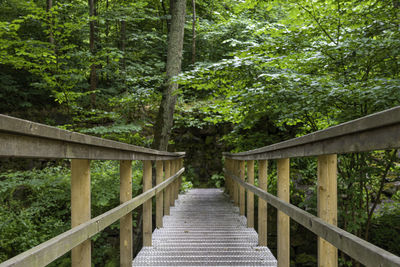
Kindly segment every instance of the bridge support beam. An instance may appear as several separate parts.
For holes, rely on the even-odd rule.
[[[290,267],[290,218],[284,213],[278,210],[277,233],[278,231],[277,258],[279,267]],[[282,159],[277,159],[277,193],[279,198],[289,203],[290,199],[289,179],[290,167],[289,158]]]
[[[248,190],[247,191],[247,227],[250,228],[254,228],[254,193]],[[254,161],[252,160],[248,161],[247,162],[247,173],[248,183],[254,185]]]
[[[120,267],[128,267],[132,265],[133,256],[132,249],[132,214],[131,212],[126,215],[120,219]],[[120,163],[120,202],[121,204],[132,199],[132,161],[128,160],[121,160]]]
[[[335,153],[330,155],[322,155],[318,157],[318,188],[317,192],[318,202],[318,216],[325,221],[333,225],[337,225],[337,156]],[[325,267],[334,267],[338,266],[338,249],[322,238],[318,237],[318,265]]]
[[[90,161],[86,159],[72,159],[71,162],[71,226],[72,228],[81,224],[91,219],[91,203],[90,180]],[[72,249],[71,254],[72,267],[91,267],[91,240],[89,239]]]
[[[143,246],[152,246],[152,199],[150,199],[143,203]],[[152,165],[151,161],[147,160],[143,161],[143,192],[145,192],[152,188]]]
[[[164,192],[162,191],[156,195],[156,228],[162,228],[163,226],[163,204]],[[157,185],[163,182],[163,161],[156,161],[156,185]]]
[[[267,246],[267,203],[264,199],[258,198],[258,242],[259,246]],[[258,174],[259,186],[261,190],[267,191],[267,175],[268,161],[266,160],[259,160],[258,163]]]

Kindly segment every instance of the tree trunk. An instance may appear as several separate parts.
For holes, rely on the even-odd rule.
[[[170,30],[168,36],[168,46],[166,70],[167,80],[163,90],[162,98],[156,123],[154,133],[154,140],[153,147],[157,149],[166,151],[168,147],[168,143],[173,123],[173,118],[177,96],[174,94],[178,88],[178,84],[172,81],[173,77],[178,75],[181,70],[182,54],[183,48],[184,28],[185,22],[186,4],[186,0],[170,0],[171,20]]]
[[[193,15],[192,30],[192,64],[195,64],[196,60],[196,28],[195,30],[196,22],[196,1],[194,0],[192,0]]]
[[[125,56],[126,38],[126,22],[127,21],[123,20],[121,22],[121,31],[120,36],[121,46],[120,48],[123,53],[123,56],[121,60],[121,66],[124,71],[125,69]]]
[[[53,45],[54,43],[53,26],[53,21],[51,17],[51,9],[53,6],[53,0],[47,0],[47,11],[49,18],[49,43]]]
[[[90,26],[90,51],[93,57],[95,56],[95,21],[91,18],[96,15],[95,14],[95,5],[94,0],[89,0],[89,6]],[[97,87],[97,85],[96,64],[92,62],[91,66],[90,77],[90,91],[95,91]],[[93,108],[96,102],[96,97],[95,93],[91,93],[91,105]]]

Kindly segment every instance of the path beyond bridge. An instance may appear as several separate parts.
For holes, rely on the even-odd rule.
[[[153,234],[152,247],[143,247],[133,262],[133,266],[278,266],[275,258],[267,247],[258,246],[258,234],[253,228],[246,228],[246,216],[239,216],[239,208],[234,206],[226,195],[219,189],[193,189],[183,195],[179,195],[179,199],[175,203],[175,207],[171,207],[170,216],[163,216],[163,228],[156,229]]]

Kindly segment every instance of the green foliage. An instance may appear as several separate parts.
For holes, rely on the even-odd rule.
[[[180,192],[184,193],[193,188],[193,184],[190,180],[189,182],[184,174],[182,177],[182,180],[181,185]]]
[[[70,192],[68,172],[65,168],[59,167],[50,167],[43,170],[22,171],[16,172],[2,173],[0,181],[0,219],[1,217],[0,228],[1,241],[0,250],[0,261],[3,261],[49,239],[54,236],[63,232],[70,228],[69,217],[69,206]]]
[[[212,187],[221,188],[224,184],[225,178],[223,174],[220,174],[216,173],[212,175],[209,181],[209,186]]]
[[[2,237],[0,241],[0,261],[3,261],[48,240],[53,237],[70,229],[70,170],[64,167],[49,167],[39,170],[23,171],[0,173],[0,233]],[[119,205],[119,163],[114,161],[94,161],[91,165],[92,218],[97,216]],[[117,257],[119,252],[118,241],[119,223],[115,223],[92,238],[94,242],[94,264],[103,265],[108,262],[119,262]],[[141,162],[133,164],[133,176],[132,191],[134,196],[140,193],[142,189],[141,180]],[[54,262],[52,266],[69,265],[69,259],[67,255]]]

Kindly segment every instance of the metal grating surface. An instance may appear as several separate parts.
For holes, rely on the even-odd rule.
[[[219,189],[193,189],[184,195],[179,195],[179,199],[175,202],[175,206],[170,209],[170,216],[163,216],[163,228],[155,230],[153,234],[153,247],[144,247],[133,261],[133,266],[277,266],[277,261],[267,247],[258,247],[258,236],[254,228],[246,228],[246,218],[238,215],[239,211]]]

